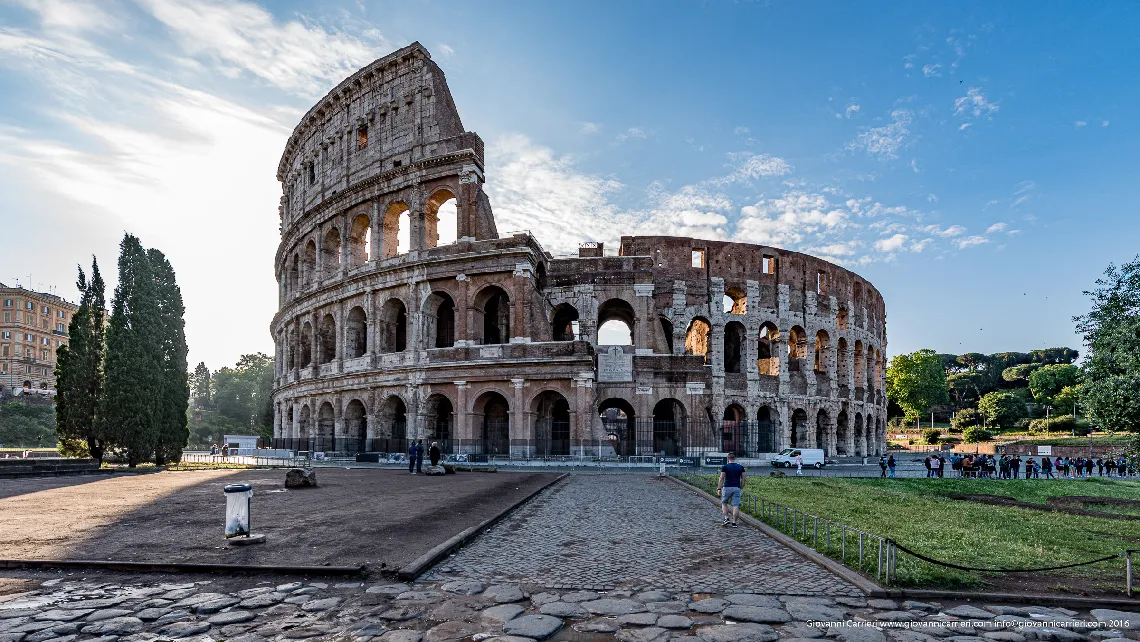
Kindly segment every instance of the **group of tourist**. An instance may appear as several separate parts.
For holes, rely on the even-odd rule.
[[[1057,457],[1053,458],[1043,456],[1038,458],[1028,456],[1023,459],[1020,455],[1003,455],[999,457],[985,454],[968,455],[952,454],[948,458],[938,454],[933,454],[922,459],[927,478],[943,478],[947,462],[955,477],[1010,479],[1027,478],[1058,478],[1081,479],[1095,476],[1126,477],[1140,475],[1140,463],[1123,456],[1116,458]],[[890,468],[890,477],[894,476],[894,462],[892,457],[879,459],[883,477],[887,476],[886,471]]]
[[[417,440],[409,445],[408,454],[408,466],[410,474],[418,474],[422,473],[422,467],[425,450],[422,440]],[[441,456],[441,450],[436,442],[432,442],[430,446],[427,450],[431,466],[437,466]]]

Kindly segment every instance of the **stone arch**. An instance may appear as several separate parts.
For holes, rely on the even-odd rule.
[[[382,451],[391,452],[406,452],[408,435],[407,426],[407,406],[404,400],[399,395],[391,394],[379,406],[376,414],[377,424],[375,432],[381,441]]]
[[[854,455],[862,457],[867,455],[866,443],[866,439],[863,422],[863,417],[861,413],[856,413],[854,419],[853,433],[854,439]]]
[[[576,308],[572,305],[568,303],[561,303],[552,309],[552,340],[557,341],[570,341],[577,340],[579,336],[579,314]]]
[[[393,297],[386,301],[381,310],[379,325],[380,353],[386,353],[402,352],[407,349],[407,308],[401,299]]]
[[[710,323],[705,319],[701,317],[695,317],[692,320],[686,333],[685,346],[685,353],[691,355],[704,355],[706,362],[708,361],[709,345],[709,336],[711,329]]]
[[[834,453],[829,437],[831,437],[834,430],[829,413],[825,409],[821,409],[816,413],[815,430],[815,447],[824,449],[826,455]]]
[[[368,215],[362,213],[354,216],[349,229],[349,267],[358,267],[371,261],[371,220]]]
[[[863,342],[857,339],[854,344],[853,353],[853,365],[854,387],[861,391],[866,385],[866,375],[864,349]],[[858,397],[856,401],[862,401]]]
[[[366,409],[364,403],[358,399],[351,399],[345,407],[344,416],[344,428],[343,443],[338,446],[337,451],[352,454],[366,451],[367,430]]]
[[[445,348],[454,346],[455,340],[455,304],[450,294],[443,291],[433,291],[423,305],[425,330],[424,335],[429,348]]]
[[[410,236],[411,230],[410,209],[404,201],[397,201],[389,205],[385,211],[381,227],[381,258],[385,259],[394,257],[400,254],[407,253],[410,248]]]
[[[848,416],[846,411],[840,411],[836,419],[835,431],[834,452],[835,456],[848,456],[852,454],[848,450]]]
[[[607,334],[604,345],[633,345],[636,334],[636,314],[632,306],[628,301],[618,298],[613,298],[605,301],[598,309],[597,329],[598,335],[596,343],[603,346],[603,333]]]
[[[850,352],[848,343],[845,337],[840,337],[837,342],[836,376],[839,386],[850,386]]]
[[[739,288],[727,288],[722,298],[722,306],[724,314],[732,314],[743,315],[747,314],[747,297],[745,291]]]
[[[686,410],[684,404],[675,398],[666,398],[657,402],[654,407],[652,416],[653,424],[653,452],[657,453],[664,452],[666,456],[678,456],[683,453],[681,438],[685,434],[686,418]]]
[[[534,396],[531,405],[531,411],[534,417],[535,454],[545,456],[568,456],[570,452],[570,408],[568,400],[559,391],[546,390]]]
[[[797,360],[800,364],[806,356],[807,345],[806,338],[806,333],[804,329],[798,325],[793,327],[789,330],[788,337],[789,360]]]
[[[659,316],[659,322],[665,342],[666,354],[673,354],[673,341],[674,343],[673,332],[674,328],[671,320],[664,316]]]
[[[326,313],[321,320],[318,335],[318,365],[328,364],[337,358],[337,334],[335,318],[331,313]]]
[[[299,438],[309,440],[312,436],[312,413],[308,404],[303,404],[299,413],[298,430]]]
[[[317,245],[313,239],[309,239],[305,245],[302,260],[301,280],[303,287],[310,287],[316,280]]]
[[[485,345],[490,345],[508,343],[510,338],[511,301],[504,289],[496,285],[488,285],[479,291],[474,298],[474,305],[475,327],[481,330],[481,342]]]
[[[758,357],[757,364],[760,375],[778,376],[780,359],[779,352],[779,332],[774,323],[766,322],[759,327],[757,351]]]
[[[301,286],[300,267],[300,254],[294,253],[290,261],[287,280],[287,290],[291,295],[295,295]]]
[[[748,434],[747,415],[743,407],[735,403],[726,406],[722,415],[721,428],[721,446],[722,452],[734,453],[738,456],[744,456],[747,451]]]
[[[425,400],[424,409],[425,428],[429,439],[436,442],[444,453],[452,450],[451,443],[454,433],[454,406],[451,401],[446,395],[439,393],[434,393]]]
[[[619,456],[628,456],[638,454],[638,444],[636,428],[636,413],[633,406],[628,400],[618,397],[603,400],[598,406],[598,416],[602,423],[603,430],[615,452]]]
[[[367,345],[368,327],[366,314],[362,306],[355,306],[348,312],[346,327],[345,358],[352,359],[364,356],[367,352]]]
[[[805,410],[798,408],[792,412],[789,439],[789,446],[793,448],[800,448],[807,447],[808,439],[808,416]]]
[[[313,364],[312,343],[312,336],[313,330],[310,322],[305,321],[301,329],[298,349],[299,353],[299,367],[308,367]]]
[[[315,450],[319,452],[328,452],[336,450],[335,435],[335,411],[332,403],[325,401],[319,407],[317,419],[316,442]]]
[[[339,228],[332,226],[325,233],[324,239],[321,250],[322,273],[321,278],[325,280],[338,276],[340,272],[342,258],[341,255],[341,236]]]
[[[286,416],[286,423],[282,430],[281,435],[283,437],[295,437],[295,415],[293,406],[291,403],[287,405]]]
[[[829,374],[828,351],[830,343],[830,338],[828,334],[825,330],[819,330],[815,338],[814,357],[814,363],[813,367],[815,372],[823,374]]]
[[[849,321],[849,314],[847,308],[844,306],[840,306],[837,312],[836,319],[836,329],[841,332],[845,332],[848,331]]]
[[[438,189],[427,199],[425,217],[425,237],[426,247],[430,248],[454,243],[458,235],[457,197],[450,188],[445,187]]]
[[[506,397],[497,391],[486,391],[476,398],[473,407],[473,424],[478,427],[478,437],[482,442],[483,453],[489,455],[510,455],[510,434],[509,429],[510,407]]]
[[[757,411],[756,417],[757,429],[757,452],[775,452],[779,450],[779,417],[776,409],[767,405],[763,405]]]
[[[725,325],[723,342],[724,348],[724,372],[729,373],[738,373],[742,372],[745,332],[745,326],[738,321],[731,321]]]

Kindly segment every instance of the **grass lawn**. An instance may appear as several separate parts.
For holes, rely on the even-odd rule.
[[[1053,566],[1092,559],[1140,547],[1140,522],[1106,519],[949,499],[949,493],[1008,495],[1022,501],[1043,504],[1049,496],[1068,495],[1102,496],[1140,500],[1140,481],[996,480],[908,479],[776,478],[756,476],[748,478],[745,492],[890,539],[932,558],[966,566],[989,568],[1020,568]],[[1027,574],[970,573],[927,564],[900,552],[898,563],[898,584],[906,586],[952,588],[995,586],[1007,587],[1028,580],[1040,593],[1050,590],[1110,592],[1123,591],[1123,559],[1058,571]],[[1106,507],[1102,510],[1119,513],[1132,511]]]

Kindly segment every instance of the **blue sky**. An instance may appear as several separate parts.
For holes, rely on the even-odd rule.
[[[1126,262],[1140,250],[1137,225],[1139,4],[902,3],[680,2],[471,3],[425,2],[220,3],[203,0],[0,0],[0,278],[74,297],[74,265],[97,253],[112,282],[118,241],[126,229],[171,256],[186,298],[191,360],[220,368],[244,352],[272,349],[267,327],[277,303],[271,265],[278,238],[276,164],[285,140],[304,110],[341,79],[376,57],[418,39],[444,69],[465,125],[487,141],[487,188],[502,231],[529,229],[554,253],[569,252],[582,240],[614,241],[622,234],[674,234],[771,244],[828,257],[868,277],[887,299],[890,354],[928,347],[944,352],[1026,350],[1057,345],[1080,346],[1069,319],[1087,308],[1082,294],[1110,262]]]

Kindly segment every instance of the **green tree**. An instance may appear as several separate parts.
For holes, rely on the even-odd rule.
[[[975,408],[965,408],[955,413],[951,420],[951,426],[955,429],[961,431],[969,427],[983,425],[984,416]]]
[[[274,365],[272,358],[262,353],[241,355],[234,368],[224,367],[217,370],[212,376],[214,401],[219,415],[235,421],[262,436],[272,436],[272,396]]]
[[[992,440],[992,434],[987,430],[979,426],[973,426],[966,429],[963,433],[963,437],[962,439],[964,443],[974,443],[987,442]]]
[[[201,409],[212,408],[212,395],[211,388],[212,384],[210,371],[204,363],[200,362],[192,373],[189,378],[191,393],[192,406]]]
[[[51,405],[44,403],[31,403],[11,402],[0,406],[0,446],[9,447],[50,447],[56,445],[56,427]]]
[[[1002,373],[1002,377],[1004,381],[1021,385],[1028,385],[1030,375],[1036,370],[1042,368],[1045,364],[1035,363],[1022,364],[1006,368]]]
[[[975,403],[984,394],[983,390],[986,386],[985,376],[977,372],[968,370],[949,374],[946,379],[948,390],[956,404],[966,404]]]
[[[1057,413],[1072,414],[1075,406],[1078,404],[1082,386],[1078,384],[1074,386],[1065,386],[1052,397],[1052,405]]]
[[[925,443],[932,445],[938,444],[941,437],[941,430],[934,428],[923,430],[923,438]]]
[[[1082,404],[1095,423],[1111,429],[1131,431],[1140,431],[1140,254],[1134,260],[1119,267],[1110,264],[1103,277],[1097,280],[1095,289],[1083,293],[1093,301],[1089,313],[1073,318],[1086,346],[1086,358],[1082,366],[1083,382],[1080,393]]]
[[[98,417],[104,390],[105,322],[105,285],[100,273],[97,261],[93,256],[91,278],[89,282],[80,266],[77,284],[80,294],[80,304],[69,324],[68,332],[69,344],[58,348],[56,371],[57,387],[56,410],[56,429],[62,453],[67,456],[90,456],[100,463],[111,440],[107,427]]]
[[[128,464],[133,467],[152,458],[158,441],[160,416],[159,409],[164,390],[161,373],[165,371],[161,346],[161,323],[153,270],[146,253],[137,237],[127,233],[121,243],[118,264],[119,278],[112,304],[111,318],[107,332],[105,368],[105,387],[99,418],[102,429],[125,453]]]
[[[162,252],[155,249],[148,249],[147,256],[155,281],[155,293],[158,312],[158,327],[156,333],[162,368],[159,374],[159,395],[156,406],[157,434],[155,444],[155,463],[159,465],[179,461],[188,439],[187,416],[189,393],[187,366],[187,348],[184,316],[185,308],[173,268]]]
[[[1080,381],[1080,370],[1077,366],[1069,364],[1055,364],[1051,365],[1045,365],[1034,371],[1029,377],[1029,388],[1033,395],[1034,400],[1040,403],[1051,403],[1053,397],[1065,387],[1077,385]]]
[[[996,391],[984,395],[978,403],[978,410],[991,426],[1012,427],[1017,419],[1026,416],[1026,408],[1024,402],[1011,392],[1001,391]]]
[[[886,388],[888,396],[904,410],[908,424],[934,405],[949,403],[945,373],[938,355],[932,350],[924,349],[913,353],[898,355],[892,359],[886,373]]]

